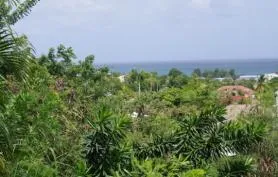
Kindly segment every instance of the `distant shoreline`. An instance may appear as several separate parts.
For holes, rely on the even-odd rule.
[[[179,69],[179,70],[188,75],[192,73],[194,69],[199,68],[204,71],[205,70],[213,70],[217,68],[222,69],[234,69],[237,75],[259,75],[267,73],[274,73],[278,71],[278,59],[260,59],[262,60],[255,59],[250,60],[217,61],[216,60],[212,61],[185,61],[169,62],[171,61],[165,62],[147,62],[135,63],[137,62],[123,63],[97,64],[98,67],[106,66],[110,68],[114,72],[119,72],[125,74],[131,71],[132,69],[143,70],[147,72],[156,72],[160,75],[164,75],[168,73],[170,69],[175,68]]]
[[[162,61],[164,60],[158,61],[131,61],[133,60],[119,62],[115,61],[105,62],[97,61],[96,59],[96,65],[106,65],[104,66],[113,65],[123,65],[128,64],[126,65],[135,64],[150,64],[169,63],[209,63],[236,63],[255,62],[269,62],[273,61],[274,62],[278,62],[278,58],[253,58],[247,59],[249,58],[239,59],[230,59],[224,58],[222,59],[199,59],[181,60],[168,60]]]

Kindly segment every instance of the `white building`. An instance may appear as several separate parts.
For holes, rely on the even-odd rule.
[[[214,78],[214,80],[221,81],[225,80],[225,78]]]
[[[273,79],[274,78],[278,78],[278,74],[276,73],[267,73],[269,74],[264,74],[264,78],[269,81]]]
[[[260,76],[258,75],[242,75],[237,79],[240,80],[258,80]]]
[[[120,82],[123,82],[121,83],[125,82],[125,75],[121,75],[117,78],[119,78]]]
[[[214,78],[214,80],[221,81],[221,82],[225,80],[233,80],[233,78],[229,77],[225,77],[221,78],[223,77],[217,77],[219,78]]]

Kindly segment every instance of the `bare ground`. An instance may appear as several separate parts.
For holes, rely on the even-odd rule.
[[[228,105],[226,108],[227,114],[226,112],[225,118],[229,120],[233,120],[237,118],[239,116],[243,114],[245,114],[249,113],[252,108],[255,105],[249,105],[245,104],[241,105],[237,104],[232,104],[234,105]]]

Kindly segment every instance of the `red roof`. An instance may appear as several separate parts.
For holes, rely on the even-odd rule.
[[[253,90],[243,86],[237,85],[233,86],[224,86],[218,89],[219,92],[224,92],[239,91],[241,92],[248,97],[253,95],[254,93],[254,91]]]
[[[232,98],[232,101],[238,102],[236,101],[241,101],[243,98],[243,96],[232,96],[231,100]]]

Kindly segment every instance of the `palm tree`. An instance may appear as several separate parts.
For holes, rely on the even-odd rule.
[[[7,30],[2,28],[1,30],[0,28],[0,75],[2,78],[8,75],[15,75],[17,78],[24,79],[28,76],[28,71],[30,59],[32,58],[30,51],[25,50],[25,47],[20,44],[18,40],[20,39],[18,38],[16,39],[13,37],[11,32]]]
[[[255,90],[258,94],[257,97],[258,95],[258,99],[261,104],[262,102],[262,100],[263,94],[265,90],[267,85],[265,84],[265,80],[266,80],[264,75],[260,75],[259,79],[258,77],[257,85]]]
[[[0,77],[4,77],[11,74],[16,76],[18,78],[25,79],[27,76],[29,65],[30,60],[32,56],[30,49],[32,49],[29,44],[27,39],[23,37],[15,37],[9,25],[13,25],[25,16],[29,14],[33,6],[35,6],[40,0],[1,0],[0,3]]]
[[[186,156],[193,164],[198,166],[205,161],[216,160],[230,153],[247,153],[253,146],[262,141],[266,131],[265,126],[261,124],[252,122],[247,124],[239,122],[230,122],[226,123],[223,116],[225,113],[224,109],[215,107],[201,112],[200,114],[182,119],[178,122],[180,127],[178,130],[168,137],[160,138],[162,137],[155,137],[152,143],[146,145],[136,144],[134,145],[135,149],[135,153],[138,158],[157,157],[164,157],[170,154]]]
[[[257,83],[256,92],[257,90],[260,94],[264,89],[265,78],[264,75],[261,75],[258,80]]]
[[[126,163],[129,163],[130,159],[128,158],[130,157],[122,146],[122,142],[126,137],[126,132],[131,124],[130,120],[125,118],[121,116],[117,116],[113,115],[111,111],[107,107],[103,106],[97,113],[93,121],[88,122],[92,129],[91,133],[87,136],[85,146],[85,151],[84,151],[87,162],[89,166],[91,166],[90,170],[93,176],[103,177],[105,176],[109,176],[113,170],[117,170],[121,163],[126,167]]]
[[[28,15],[31,11],[31,9],[41,0],[2,0],[0,3],[0,27],[1,25],[3,26],[4,24],[13,25],[24,17]]]
[[[220,160],[217,163],[217,169],[219,173],[219,176],[228,177],[233,177],[250,176],[255,173],[256,167],[254,159],[250,158],[252,157],[239,156],[237,157],[232,157],[224,158]]]

